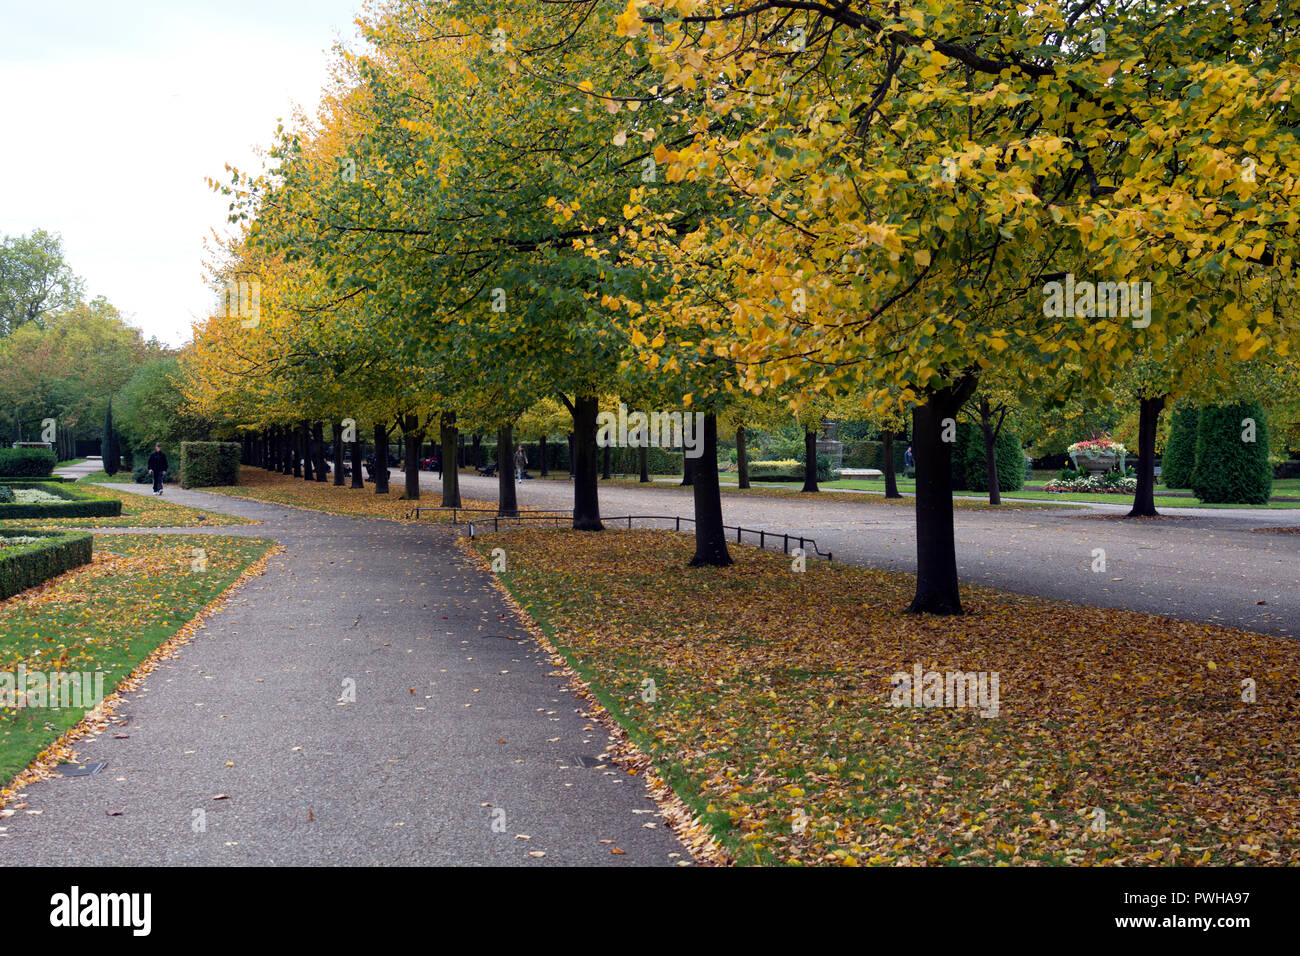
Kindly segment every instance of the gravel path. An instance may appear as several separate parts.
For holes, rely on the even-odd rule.
[[[41,782],[26,788],[26,807],[0,823],[0,865],[239,865],[248,864],[671,865],[690,858],[659,817],[640,778],[579,761],[602,753],[609,738],[581,716],[578,704],[482,573],[454,547],[448,526],[354,519],[169,488],[167,501],[260,519],[261,526],[214,527],[208,533],[274,538],[286,547],[261,575],[235,594],[176,657],[160,665],[118,709],[127,722],[76,746],[83,761],[108,761],[98,775]],[[355,703],[339,703],[347,680],[355,683]],[[148,493],[147,486],[120,485],[123,490]]]
[[[1100,606],[1137,610],[1181,619],[1225,624],[1260,632],[1300,637],[1300,534],[1267,533],[1259,529],[1300,526],[1300,509],[1162,509],[1159,520],[1124,520],[1127,504],[1020,509],[1004,506],[1004,510],[955,510],[958,567],[963,581],[990,585],[1016,592]],[[914,573],[915,569],[914,509],[910,503],[888,504],[873,494],[847,501],[818,495],[778,497],[722,492],[725,523],[814,537],[821,550],[833,552],[835,560]],[[661,483],[642,486],[600,483],[601,515],[654,514],[693,515],[689,489]],[[572,509],[572,486],[566,479],[526,480],[517,489],[521,509]],[[496,500],[496,480],[461,474],[462,494],[480,499]],[[422,486],[435,495],[442,487],[435,473],[422,473]],[[1095,548],[1105,551],[1105,572],[1093,572]]]

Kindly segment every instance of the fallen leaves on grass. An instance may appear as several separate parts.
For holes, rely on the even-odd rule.
[[[240,484],[236,486],[209,487],[203,491],[338,515],[396,520],[404,520],[417,505],[421,508],[420,520],[451,520],[451,514],[439,512],[440,496],[430,493],[415,502],[404,499],[404,483],[400,476],[390,482],[389,494],[376,495],[373,484],[368,482],[362,490],[333,485],[332,479],[324,482],[307,481],[258,468],[243,467],[240,472]],[[495,513],[496,504],[461,497],[464,509],[489,509]],[[462,513],[458,520],[467,520]]]
[[[57,519],[35,518],[0,521],[0,527],[58,528],[63,527],[92,528],[143,527],[183,527],[252,524],[259,523],[250,519],[178,505],[150,495],[142,495],[98,485],[77,483],[78,491],[94,498],[120,499],[123,503],[121,516],[92,518],[82,517]]]
[[[903,615],[915,583],[909,575],[819,564],[798,575],[782,557],[732,546],[738,564],[728,569],[690,569],[691,538],[655,531],[588,533],[523,528],[476,541],[480,554],[505,545],[512,557],[506,585],[684,798],[701,814],[739,862],[835,864],[1252,864],[1300,862],[1300,769],[1294,759],[1300,645],[1279,638],[1125,612],[1042,600],[977,588],[966,588],[967,616],[946,619]],[[889,707],[892,674],[925,670],[999,673],[1000,714],[988,719],[973,709]],[[1257,688],[1257,703],[1243,701],[1245,682]],[[646,678],[656,683],[653,703],[643,699]]]

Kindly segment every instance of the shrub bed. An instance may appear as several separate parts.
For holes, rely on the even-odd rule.
[[[1115,473],[1068,479],[1056,478],[1044,484],[1044,491],[1060,493],[1097,493],[1133,495],[1136,491],[1138,479],[1121,476]]]
[[[237,485],[242,448],[238,442],[181,442],[180,484],[182,488],[188,488]]]
[[[114,517],[121,515],[122,504],[121,500],[92,497],[73,486],[68,486],[55,482],[7,479],[0,487],[6,487],[12,490],[26,488],[39,490],[61,500],[54,502],[30,503],[0,503],[0,520],[27,518],[47,518]]]
[[[87,533],[79,533],[15,530],[0,530],[0,601],[67,571],[90,562],[92,554],[92,536]]]
[[[802,480],[804,476],[804,466],[801,462],[790,459],[773,461],[754,461],[749,463],[749,476],[752,481],[781,481]]]

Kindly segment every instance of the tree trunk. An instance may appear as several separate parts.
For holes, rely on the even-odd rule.
[[[466,463],[466,448],[463,435],[458,430],[457,435],[457,453],[455,459],[458,467],[465,467]]]
[[[547,445],[547,438],[544,433],[540,438],[540,453],[541,457],[540,466],[540,476],[544,478],[549,476],[547,457],[548,446]]]
[[[374,475],[374,490],[376,494],[386,496],[389,492],[388,469],[388,433],[387,426],[382,423],[376,423],[374,427],[374,437],[376,464]],[[356,466],[362,467],[359,461]]]
[[[692,486],[694,478],[694,459],[685,456],[685,449],[683,449],[683,457],[684,461],[683,470],[683,477],[680,486]]]
[[[333,422],[332,427],[333,449],[333,485],[342,487],[345,483],[344,476],[344,455],[343,426],[338,422]]]
[[[648,445],[643,444],[638,448],[639,470],[639,481],[647,484],[650,480],[648,470]]]
[[[968,377],[930,395],[926,403],[915,408],[913,414],[913,445],[916,462],[916,519],[917,563],[916,592],[907,612],[958,615],[964,613],[960,601],[954,538],[951,459],[952,443],[943,441],[946,420],[951,420],[954,433],[956,414],[975,386],[976,379]]]
[[[315,457],[316,482],[323,482],[327,481],[328,467],[325,457],[325,446],[323,426],[322,422],[318,421],[313,424],[313,446]]]
[[[738,489],[747,489],[751,487],[748,468],[748,462],[745,425],[739,425],[736,432],[738,479]]]
[[[693,496],[694,500],[696,551],[689,564],[693,566],[725,567],[734,563],[728,551],[723,520],[717,464],[717,430],[716,415],[712,412],[705,414],[702,456],[695,460],[693,471]]]
[[[894,446],[895,435],[893,431],[887,427],[882,429],[881,433],[883,453],[883,468],[885,480],[885,498],[902,498],[898,489],[895,465]]]
[[[418,453],[422,435],[418,428],[418,415],[406,414],[402,420],[404,446],[405,498],[412,501],[418,500],[420,495],[419,481]]]
[[[350,447],[351,453],[351,489],[363,489],[365,485],[363,469],[364,447],[364,441],[357,434]],[[342,463],[342,452],[338,452],[338,461]]]
[[[601,478],[607,480],[611,478],[611,447],[607,445],[603,448],[602,462],[603,460]]]
[[[810,492],[814,493],[819,491],[817,475],[816,429],[805,431],[805,469],[804,482],[801,492]]]
[[[574,481],[575,473],[575,460],[574,456],[575,444],[574,432],[570,432],[567,436],[568,448],[568,457],[569,479]]]
[[[296,427],[294,431],[294,443],[292,469],[292,473],[295,478],[304,478],[304,456],[306,429],[305,422]]]
[[[573,408],[574,429],[573,438],[574,505],[573,526],[575,530],[601,531],[603,527],[600,517],[598,496],[597,427],[598,399],[595,395],[576,397]]]
[[[1159,415],[1166,403],[1167,396],[1140,398],[1139,441],[1139,453],[1137,471],[1137,484],[1132,508],[1126,517],[1158,517],[1154,502],[1154,448]]]
[[[440,417],[440,439],[441,445],[439,457],[442,471],[442,507],[458,508],[462,507],[459,485],[459,473],[456,464],[457,447],[459,438],[455,412],[443,412]]]
[[[498,476],[499,496],[498,514],[504,516],[518,516],[518,511],[516,491],[517,486],[512,452],[513,444],[513,430],[510,424],[499,427],[497,436],[498,458]]]

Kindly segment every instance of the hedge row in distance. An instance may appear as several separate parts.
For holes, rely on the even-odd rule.
[[[0,530],[0,537],[34,537],[42,540],[31,543],[0,548],[0,600],[6,599],[67,571],[89,563],[92,556],[92,535],[87,533],[49,532],[16,530]]]
[[[57,462],[54,452],[48,449],[38,448],[10,448],[0,450],[0,474],[18,477],[39,478],[50,475]]]
[[[182,488],[237,485],[242,447],[238,442],[181,442],[180,484]]]

